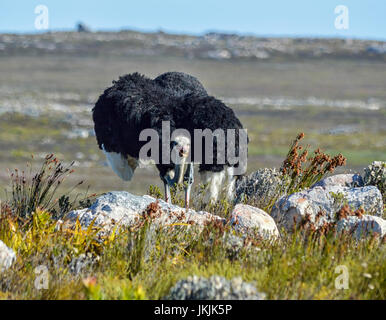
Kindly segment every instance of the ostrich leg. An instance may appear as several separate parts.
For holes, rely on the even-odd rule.
[[[165,198],[165,201],[169,204],[171,204],[171,198],[170,187],[168,183],[164,181]]]
[[[170,178],[169,174],[164,175],[166,176],[160,176],[161,179],[164,184],[165,201],[169,204],[171,204],[171,198],[170,185],[171,187],[174,183],[173,179]]]
[[[185,198],[185,207],[187,211],[189,208],[190,197],[191,189],[192,185],[194,181],[194,167],[193,163],[189,163],[186,171],[184,176],[184,180]]]
[[[184,184],[185,196],[185,206],[188,210],[189,205],[190,195],[192,185],[194,181],[194,167],[193,163],[188,163],[186,171],[182,176],[182,172],[180,166],[176,166],[175,173],[173,174],[173,178],[171,178],[169,173],[161,177],[161,181],[162,180],[164,184],[165,196],[165,201],[171,205],[171,196],[170,187],[178,183],[179,177],[181,176],[183,180]]]

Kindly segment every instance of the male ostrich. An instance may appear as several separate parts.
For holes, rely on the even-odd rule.
[[[163,163],[160,155],[156,165],[165,188],[165,200],[171,204],[170,187],[178,183],[184,182],[185,196],[185,205],[188,209],[191,189],[194,179],[193,162],[186,160],[190,154],[190,159],[194,160],[194,129],[209,129],[213,131],[217,129],[236,129],[236,154],[238,150],[238,129],[242,129],[242,125],[232,110],[220,101],[208,95],[205,89],[197,79],[187,74],[176,72],[167,72],[153,80],[137,73],[122,76],[100,96],[93,110],[94,127],[99,148],[103,150],[110,165],[115,173],[122,179],[127,181],[131,179],[137,166],[141,161],[139,154],[146,142],[140,141],[139,137],[142,130],[151,128],[158,132],[160,150],[165,147],[162,143],[162,137],[164,133],[162,129],[162,121],[169,121],[171,134],[175,129],[185,129],[191,134],[189,138],[183,135],[175,137],[171,142],[169,148],[170,152],[176,151],[178,161],[174,163]],[[213,141],[213,159],[210,164],[205,162],[205,148],[202,149],[202,161],[198,167],[204,183],[209,183],[209,191],[206,201],[216,201],[226,173],[228,173],[227,190],[228,197],[232,198],[234,190],[236,177],[233,173],[233,168],[239,164],[221,163],[217,160],[217,152],[216,137]]]

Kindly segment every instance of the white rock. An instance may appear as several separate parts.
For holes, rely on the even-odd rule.
[[[386,235],[386,221],[380,217],[368,215],[364,215],[360,218],[356,216],[350,216],[346,218],[339,220],[336,225],[338,232],[347,231],[352,232],[356,239],[360,239],[360,238],[373,235],[374,233],[378,234],[381,239]]]
[[[357,174],[340,174],[331,176],[325,178],[314,184],[311,188],[319,186],[320,187],[324,187],[324,188],[332,186],[353,187],[363,187],[364,185],[363,179],[362,179],[361,175]]]
[[[383,211],[383,207],[382,196],[379,190],[375,186],[370,186],[359,188],[352,188],[337,186],[328,186],[327,188],[321,187],[316,187],[286,196],[279,199],[272,208],[271,215],[279,227],[280,225],[290,231],[293,229],[294,223],[298,224],[308,216],[312,224],[317,228],[321,226],[326,222],[330,222],[335,221],[335,213],[342,207],[342,203],[336,202],[332,194],[341,194],[345,199],[350,207],[355,210],[361,207],[365,210],[365,213],[381,216]]]
[[[0,271],[6,270],[6,269],[10,268],[16,259],[16,255],[14,251],[11,248],[7,247],[0,239]]]
[[[158,200],[148,195],[138,196],[122,191],[116,191],[107,193],[96,199],[90,208],[72,211],[67,216],[72,220],[78,218],[82,226],[88,227],[95,218],[94,226],[104,226],[108,228],[117,223],[128,226],[133,226],[142,216],[149,204],[156,202]],[[206,223],[212,220],[219,220],[225,222],[224,218],[202,211],[197,212],[189,208],[187,213],[185,209],[175,205],[171,205],[158,198],[159,211],[155,215],[153,222],[156,224],[166,225],[174,223],[183,223],[192,222],[196,225],[202,226]]]
[[[262,210],[258,208],[248,205],[241,204],[237,204],[232,212],[231,217],[231,222],[236,230],[241,231],[247,232],[255,230],[263,237],[266,238],[274,237],[275,238],[279,237],[279,232],[275,222],[272,217]]]
[[[266,294],[258,291],[254,285],[243,281],[241,277],[238,277],[228,280],[215,274],[209,278],[200,277],[193,275],[179,281],[170,289],[169,294],[164,298],[171,300],[263,300],[266,298]]]

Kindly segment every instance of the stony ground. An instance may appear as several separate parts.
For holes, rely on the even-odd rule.
[[[135,181],[125,184],[110,173],[105,163],[103,155],[97,148],[93,134],[90,111],[99,94],[121,74],[138,71],[152,77],[170,70],[183,71],[197,76],[211,94],[223,99],[229,106],[233,107],[248,131],[251,141],[249,149],[249,173],[261,167],[279,167],[291,141],[301,130],[306,133],[307,142],[314,147],[320,147],[330,153],[343,153],[348,159],[345,171],[352,169],[359,171],[374,160],[382,160],[386,152],[385,102],[386,72],[383,51],[371,54],[373,46],[383,48],[384,43],[355,41],[351,43],[339,41],[271,39],[238,39],[212,35],[194,40],[180,36],[133,33],[114,34],[88,34],[64,33],[35,36],[0,35],[0,146],[3,151],[0,155],[0,186],[3,191],[8,178],[7,169],[15,167],[24,168],[27,161],[32,161],[33,165],[48,153],[54,152],[64,161],[76,160],[78,168],[74,179],[87,181],[93,191],[128,190],[139,194],[145,192],[150,184],[161,184],[154,169],[138,170]],[[238,46],[271,47],[280,53],[266,59],[256,57],[247,59],[237,56],[226,59],[197,55],[189,56],[178,52],[188,52],[185,41],[202,44],[209,41],[215,50],[224,46],[235,51]],[[327,47],[335,53],[319,56],[311,53]],[[128,49],[134,47],[140,50],[149,47],[153,53],[148,55]],[[305,47],[311,54],[304,56],[300,54]],[[160,52],[158,42],[169,48]]]

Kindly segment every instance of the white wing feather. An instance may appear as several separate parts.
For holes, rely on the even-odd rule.
[[[107,152],[102,144],[102,148],[105,155],[109,164],[112,169],[122,180],[126,181],[130,181],[134,173],[135,167],[136,169],[137,160],[133,158],[129,160],[134,160],[135,161],[130,161],[130,165],[128,159],[121,154],[119,153],[111,152]]]

